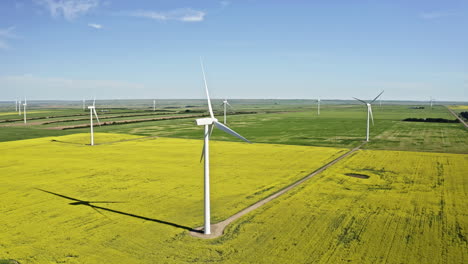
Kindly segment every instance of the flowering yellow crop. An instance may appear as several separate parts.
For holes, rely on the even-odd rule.
[[[224,253],[214,259],[223,263],[438,263],[465,263],[468,256],[468,232],[467,173],[468,155],[458,154],[428,153],[393,151],[368,151],[361,151],[341,161],[328,170],[304,183],[302,188],[242,218],[229,227],[227,235],[222,240],[222,247],[215,249]]]
[[[449,106],[449,108],[459,110],[468,110],[468,105],[452,105],[454,106]]]
[[[0,143],[0,180],[0,259],[15,259],[22,263],[178,263],[199,257],[220,256],[215,249],[223,246],[212,242],[193,238],[187,234],[187,229],[203,225],[203,164],[199,162],[203,142],[199,140],[160,138],[146,138],[125,135],[96,133],[95,138],[96,146],[89,146],[89,134],[79,134]],[[211,141],[211,164],[212,216],[214,222],[224,219],[262,198],[303,177],[346,151],[342,149],[264,144],[253,144]]]

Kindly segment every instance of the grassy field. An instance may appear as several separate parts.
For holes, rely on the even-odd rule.
[[[269,106],[262,105],[262,111],[256,114],[232,115],[228,117],[228,125],[254,142],[261,143],[267,143],[350,148],[358,145],[365,139],[366,119],[366,108],[360,105],[324,105],[318,117],[313,105],[306,106],[300,105],[293,109],[265,113]],[[436,106],[432,109],[415,109],[407,105],[384,105],[380,108],[377,104],[374,108],[375,125],[371,127],[371,142],[365,147],[371,149],[425,151],[457,153],[468,153],[468,141],[467,132],[461,124],[447,123],[437,123],[403,122],[404,118],[437,118],[454,119],[444,106]],[[157,136],[194,139],[200,139],[203,133],[201,128],[194,124],[194,118],[159,121],[96,127],[96,131],[107,133],[119,133],[146,136]],[[23,125],[20,121],[4,124],[9,126],[0,128],[0,140],[2,141],[71,134],[76,133],[88,133],[89,128],[67,130],[63,131],[49,129],[58,126],[63,126],[87,124],[87,120],[68,122],[59,122],[42,125]],[[182,115],[175,113],[169,113],[135,112],[145,116],[129,117],[114,117],[118,115],[131,115],[136,114],[124,114],[125,110],[115,110],[120,112],[112,112],[100,114],[102,121],[113,121],[143,118]],[[215,132],[213,136],[214,140],[237,141],[227,134]],[[85,120],[87,116],[70,117],[42,119],[37,121],[44,122],[66,120],[80,118]],[[77,114],[77,110],[71,110],[70,114]],[[218,115],[218,119],[222,121],[222,116]],[[57,115],[65,112],[53,113]]]
[[[95,140],[99,145],[91,147],[86,145],[89,141],[88,133],[0,143],[0,152],[9,153],[0,160],[0,172],[2,176],[0,217],[0,259],[15,259],[23,263],[149,263],[180,262],[180,239],[187,239],[195,243],[188,247],[184,246],[185,258],[202,257],[207,250],[216,255],[220,254],[207,248],[211,242],[198,240],[187,235],[187,230],[203,224],[203,166],[199,161],[202,144],[200,140],[160,138],[145,138],[115,134],[96,134]],[[346,151],[342,149],[317,147],[221,142],[212,141],[211,147],[212,219],[217,222],[301,178]],[[197,253],[198,248],[204,249]]]

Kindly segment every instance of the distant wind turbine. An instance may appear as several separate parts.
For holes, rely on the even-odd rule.
[[[99,125],[100,126],[101,126],[98,116],[95,109],[95,98],[94,98],[92,106],[88,106],[88,108],[90,112],[90,138],[91,142],[90,145],[94,146],[94,141],[93,124],[93,112],[96,117],[97,121]]]
[[[430,107],[432,110],[433,106],[433,102],[434,100],[431,96],[430,99]]]
[[[156,100],[153,100],[153,113],[155,111],[156,107]]]
[[[83,103],[82,106],[83,110],[85,110],[85,98],[83,98],[82,103]]]
[[[317,101],[317,114],[320,115],[320,98],[318,98]]]
[[[227,106],[228,106],[232,108],[232,107],[227,100],[226,98],[225,101],[224,99],[222,105],[224,108],[224,123],[226,126],[227,122],[226,120]]]
[[[355,99],[363,103],[367,106],[367,123],[366,140],[368,143],[369,139],[369,129],[370,125],[369,121],[371,118],[373,126],[374,124],[373,116],[372,112],[372,108],[371,104],[377,100],[383,93],[384,92],[383,90],[380,94],[371,101],[369,103],[363,100],[353,97]]]
[[[23,107],[24,105],[24,112],[23,110],[24,116],[24,124],[28,123],[27,122],[27,118],[26,120],[27,116],[27,110],[26,112],[27,105],[27,101],[25,96]]]
[[[15,102],[15,112],[19,111],[18,110],[18,100],[16,97]]]
[[[20,113],[17,113],[21,116],[22,111],[21,113],[21,107],[22,103],[21,99],[19,99],[18,108],[18,112]]]
[[[197,119],[196,124],[201,126],[205,126],[204,135],[204,144],[201,159],[205,158],[204,159],[204,234],[211,234],[210,209],[210,191],[209,168],[209,138],[215,126],[221,130],[225,132],[243,140],[249,143],[252,143],[246,139],[239,134],[217,120],[214,116],[210,99],[208,89],[204,68],[202,60],[200,58],[200,62],[202,70],[209,111],[210,117],[206,118]]]

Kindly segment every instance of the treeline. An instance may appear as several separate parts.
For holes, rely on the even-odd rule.
[[[459,123],[459,120],[457,119],[452,120],[441,118],[407,118],[401,121],[416,122],[424,122],[441,123]]]
[[[464,119],[468,120],[468,112],[464,111],[466,112],[461,112],[459,115]]]

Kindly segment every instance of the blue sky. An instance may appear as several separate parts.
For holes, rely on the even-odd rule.
[[[468,0],[446,1],[260,1],[253,0],[201,1],[157,0],[147,1],[102,0],[0,0],[0,101],[26,96],[31,99],[76,99],[97,97],[101,99],[154,98],[203,98],[203,84],[199,61],[201,55],[204,60],[210,90],[213,98],[297,98],[348,99],[352,97],[371,98],[384,89],[383,99],[410,100],[426,100],[431,96],[439,100],[468,100]]]

